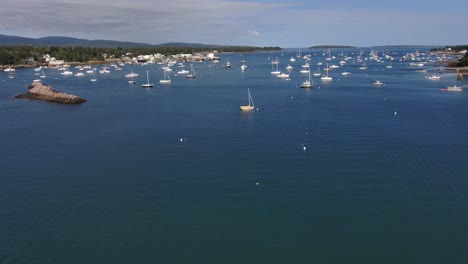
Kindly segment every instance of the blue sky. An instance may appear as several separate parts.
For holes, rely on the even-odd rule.
[[[286,48],[306,47],[325,44],[361,46],[418,44],[423,45],[447,45],[468,44],[468,38],[465,33],[468,22],[468,1],[454,0],[449,2],[428,0],[429,1],[377,1],[363,0],[355,1],[335,0],[319,1],[293,0],[289,1],[271,0],[248,1],[244,0],[173,0],[169,1],[151,0],[26,0],[17,1],[6,0],[0,11],[0,34],[16,35],[25,37],[66,36],[91,39],[105,39],[156,44],[167,42],[189,42],[226,45],[278,46]]]

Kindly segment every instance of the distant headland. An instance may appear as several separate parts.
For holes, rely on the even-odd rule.
[[[340,45],[318,45],[316,46],[312,46],[307,49],[347,49],[358,48],[354,46]]]

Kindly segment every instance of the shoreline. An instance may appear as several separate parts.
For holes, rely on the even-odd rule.
[[[0,69],[4,70],[5,69],[10,68],[15,69],[30,68],[34,68],[42,66],[53,67],[55,67],[55,65],[50,65],[46,63],[32,63],[34,64],[29,64],[9,65],[0,65]],[[77,62],[64,62],[67,64],[71,66],[88,65],[96,65],[109,63],[113,63],[123,61],[120,59],[107,59],[103,61],[97,61]]]
[[[453,71],[456,73],[459,73],[463,75],[468,75],[468,66],[464,66],[466,67],[445,67],[446,70]]]

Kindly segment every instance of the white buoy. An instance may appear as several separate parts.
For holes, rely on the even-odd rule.
[[[306,147],[304,146],[303,145],[303,150],[306,151]]]
[[[183,138],[180,138],[180,142],[183,142]]]
[[[397,114],[396,110],[394,113],[395,117]]]

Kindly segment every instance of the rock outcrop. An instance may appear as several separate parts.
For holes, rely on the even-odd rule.
[[[82,98],[78,96],[65,93],[59,91],[53,90],[51,86],[46,85],[41,82],[34,82],[28,87],[29,91],[23,94],[20,94],[14,97],[17,98],[35,100],[41,100],[58,103],[65,104],[80,104],[88,100]]]

